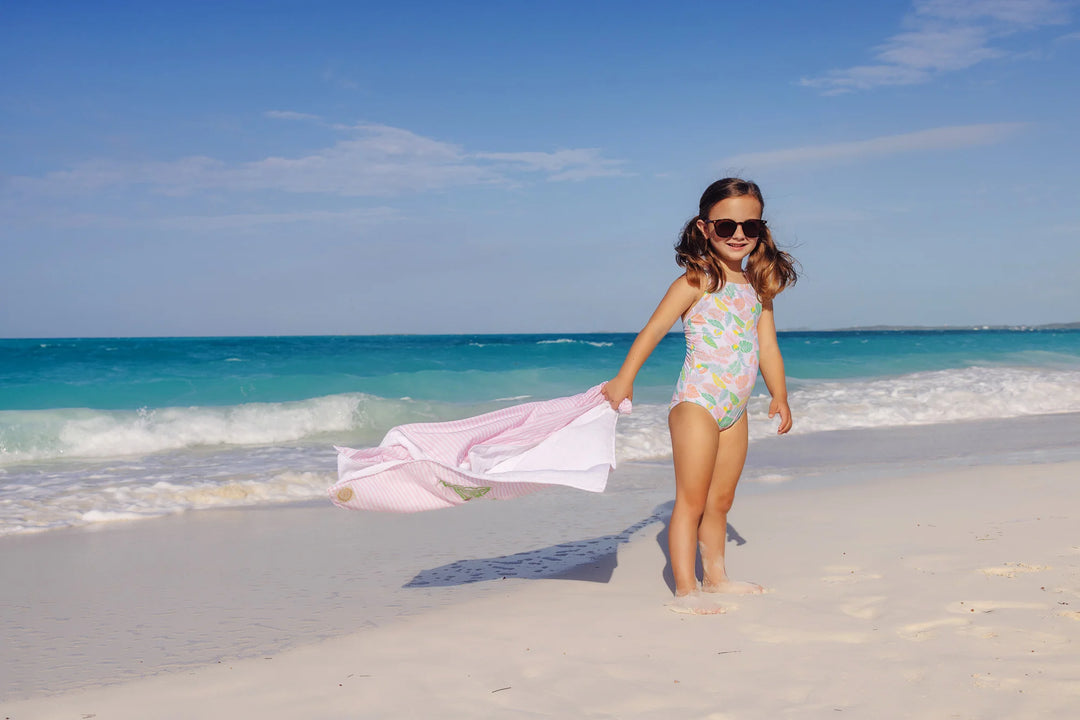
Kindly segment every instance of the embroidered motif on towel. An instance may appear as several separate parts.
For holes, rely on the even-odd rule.
[[[455,493],[465,501],[482,497],[492,489],[491,487],[472,487],[448,483],[444,481],[440,481],[441,485],[451,488]]]

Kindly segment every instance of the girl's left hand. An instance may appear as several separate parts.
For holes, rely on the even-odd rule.
[[[771,401],[768,415],[770,419],[779,413],[780,421],[777,431],[778,434],[786,434],[791,428],[793,423],[789,406],[786,399],[773,398]]]

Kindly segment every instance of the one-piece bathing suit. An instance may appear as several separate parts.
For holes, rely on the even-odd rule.
[[[718,291],[704,294],[684,315],[684,329],[686,340],[686,358],[669,409],[682,402],[690,402],[708,409],[722,430],[735,423],[743,413],[756,380],[759,365],[757,325],[763,307],[752,285],[727,282]]]

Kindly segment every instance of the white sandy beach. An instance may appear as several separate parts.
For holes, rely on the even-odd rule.
[[[732,598],[724,616],[683,616],[666,610],[664,523],[645,519],[620,536],[610,536],[593,561],[553,578],[481,582],[474,596],[437,593],[405,616],[374,624],[370,610],[356,608],[356,629],[340,616],[340,636],[263,656],[177,668],[117,684],[94,683],[80,690],[2,702],[4,719],[85,718],[358,718],[420,717],[693,718],[836,717],[839,713],[865,718],[1075,718],[1080,710],[1080,462],[972,467],[741,496],[731,519],[738,542],[728,545],[733,572],[768,586],[768,595]],[[327,518],[320,508],[295,508],[283,534],[231,532],[217,551],[251,558],[252,545],[279,558],[251,575],[221,574],[216,587],[188,588],[161,615],[189,619],[173,623],[214,634],[213,600],[258,584],[267,596],[288,591],[288,572],[310,554],[363,563],[364,548],[305,546],[298,528]],[[135,585],[125,596],[133,611],[158,599]],[[163,582],[171,570],[162,566],[144,585]],[[402,517],[376,516],[375,523],[408,524]],[[193,555],[211,564],[212,542]],[[253,618],[276,610],[252,606]]]

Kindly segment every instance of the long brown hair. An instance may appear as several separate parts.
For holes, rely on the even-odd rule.
[[[751,196],[758,201],[764,212],[764,199],[757,183],[736,178],[725,178],[712,183],[702,194],[699,204],[699,213],[685,224],[675,248],[677,265],[686,269],[687,278],[696,285],[704,285],[707,292],[717,292],[726,282],[724,267],[712,251],[708,239],[697,226],[698,220],[707,220],[709,212],[715,204],[730,197]],[[767,225],[763,226],[757,245],[748,257],[745,274],[748,280],[762,301],[771,300],[785,288],[795,284],[797,280],[796,263],[792,256],[778,248]]]

